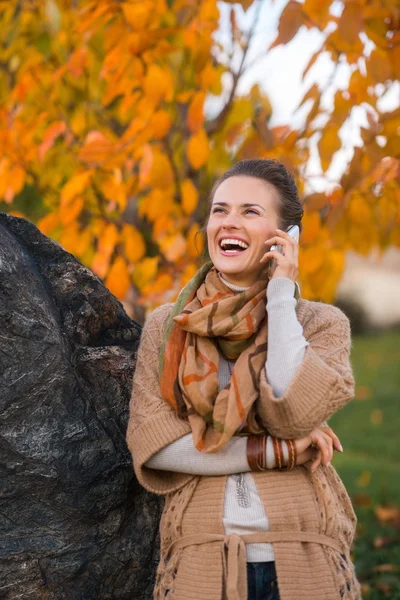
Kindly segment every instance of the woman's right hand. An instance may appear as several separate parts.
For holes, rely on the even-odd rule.
[[[297,459],[296,464],[301,465],[311,461],[310,470],[313,472],[321,464],[324,466],[329,466],[333,456],[333,450],[335,449],[342,452],[343,450],[339,439],[330,427],[317,427],[308,436],[294,440],[297,453]]]

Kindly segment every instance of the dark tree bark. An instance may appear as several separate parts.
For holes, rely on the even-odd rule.
[[[158,524],[162,506],[161,499],[146,492],[136,481],[125,437],[132,378],[141,328],[127,316],[120,302],[109,292],[98,278],[55,242],[45,236],[29,221],[0,213],[0,595],[1,599],[150,600],[158,555]]]

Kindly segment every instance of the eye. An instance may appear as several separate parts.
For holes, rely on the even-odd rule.
[[[252,212],[256,214],[260,214],[259,213],[257,210],[253,209],[247,209],[246,212]]]
[[[222,212],[223,210],[224,209],[220,208],[217,207],[213,209],[212,212],[213,213],[218,212]]]

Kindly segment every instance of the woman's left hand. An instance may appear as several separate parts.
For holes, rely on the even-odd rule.
[[[259,262],[265,263],[269,260],[273,259],[270,271],[270,278],[281,277],[285,277],[290,279],[295,282],[297,280],[298,272],[298,243],[287,233],[281,230],[277,229],[277,235],[265,241],[265,244],[270,245],[277,244],[283,247],[283,255],[279,250],[267,251]]]

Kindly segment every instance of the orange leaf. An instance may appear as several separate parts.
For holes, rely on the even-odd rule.
[[[60,221],[63,226],[67,226],[73,222],[78,216],[81,212],[84,206],[84,200],[81,196],[77,196],[67,203],[60,205]]]
[[[152,133],[151,134],[154,139],[162,139],[166,136],[169,131],[171,127],[171,118],[169,114],[164,110],[159,110],[152,115],[149,127],[150,127]]]
[[[197,207],[199,195],[197,190],[193,183],[190,179],[185,179],[182,183],[181,187],[182,197],[182,207],[185,213],[188,215],[192,214],[196,207]]]
[[[330,13],[330,8],[333,0],[305,0],[303,9],[306,14],[311,18],[313,24],[317,24],[322,31],[326,26],[331,18]]]
[[[59,224],[59,214],[57,213],[51,212],[37,222],[37,226],[43,234],[49,236]]]
[[[366,62],[367,71],[370,78],[375,82],[380,83],[384,83],[393,77],[391,65],[389,59],[388,53],[376,47],[371,53],[369,57]]]
[[[187,118],[187,122],[190,133],[196,133],[202,128],[204,121],[205,117],[203,107],[204,109],[205,93],[202,91],[196,93],[189,107]]]
[[[146,249],[142,234],[131,224],[124,224],[122,230],[122,237],[124,245],[125,252],[127,257],[131,263],[135,263],[143,257],[145,253]]]
[[[151,64],[149,67],[145,77],[143,87],[144,93],[148,101],[155,105],[159,104],[163,99],[171,100],[173,96],[173,83],[170,71],[166,65],[163,69],[155,64]]]
[[[51,124],[47,129],[43,137],[42,143],[38,147],[39,160],[43,161],[45,155],[48,150],[53,146],[56,139],[66,131],[66,126],[64,121],[58,121]]]
[[[317,236],[320,230],[321,225],[321,221],[320,214],[315,211],[305,211],[302,221],[303,227],[301,235],[301,244],[307,245],[313,242]]]
[[[112,153],[114,149],[114,144],[109,140],[100,132],[96,131],[92,131],[87,136],[84,144],[80,150],[78,156],[79,160],[83,162],[96,164],[101,163],[107,159]]]
[[[92,269],[99,277],[104,278],[105,274],[106,274],[111,256],[119,239],[119,233],[115,223],[110,223],[105,228],[99,239],[98,245],[98,249],[93,259],[91,267]]]
[[[346,2],[338,25],[338,33],[347,43],[351,45],[355,44],[364,25],[363,21],[362,12],[357,2]]]
[[[281,44],[286,44],[293,39],[299,29],[304,23],[303,5],[295,0],[290,0],[283,10],[279,21],[278,30],[278,34],[275,40],[270,47],[271,49]]]
[[[118,256],[115,260],[109,272],[105,281],[105,284],[112,294],[114,294],[117,298],[122,299],[126,296],[130,286],[130,279],[126,263],[122,257]]]
[[[194,263],[189,263],[185,268],[182,274],[180,283],[181,283],[182,288],[184,286],[193,278],[197,271],[197,265]]]
[[[162,252],[169,262],[175,262],[184,256],[187,247],[185,239],[181,233],[177,233],[177,234],[169,236],[164,237],[159,243],[160,248]]]
[[[318,147],[321,163],[322,168],[325,172],[328,169],[331,163],[333,155],[341,148],[341,141],[338,134],[338,130],[339,128],[337,124],[333,123],[334,124],[329,124],[324,127],[322,135],[318,143]]]
[[[194,169],[199,169],[206,164],[210,152],[209,145],[209,141],[204,129],[200,129],[199,132],[191,136],[189,140],[187,150],[189,162]]]
[[[127,2],[121,3],[121,7],[125,18],[127,22],[131,27],[135,31],[141,32],[146,30],[154,9],[153,2],[144,0],[140,0],[140,2],[133,4]]]
[[[149,184],[152,186],[161,188],[165,189],[173,185],[174,181],[174,177],[170,161],[166,155],[159,152],[154,152],[152,164],[150,172]]]
[[[204,250],[204,233],[198,233],[200,229],[198,223],[193,223],[187,235],[187,251],[188,255],[192,258],[199,258]]]
[[[85,171],[74,175],[63,187],[61,193],[60,204],[61,208],[64,205],[68,205],[71,200],[75,197],[83,193],[85,189],[90,183],[92,175],[92,171]]]

